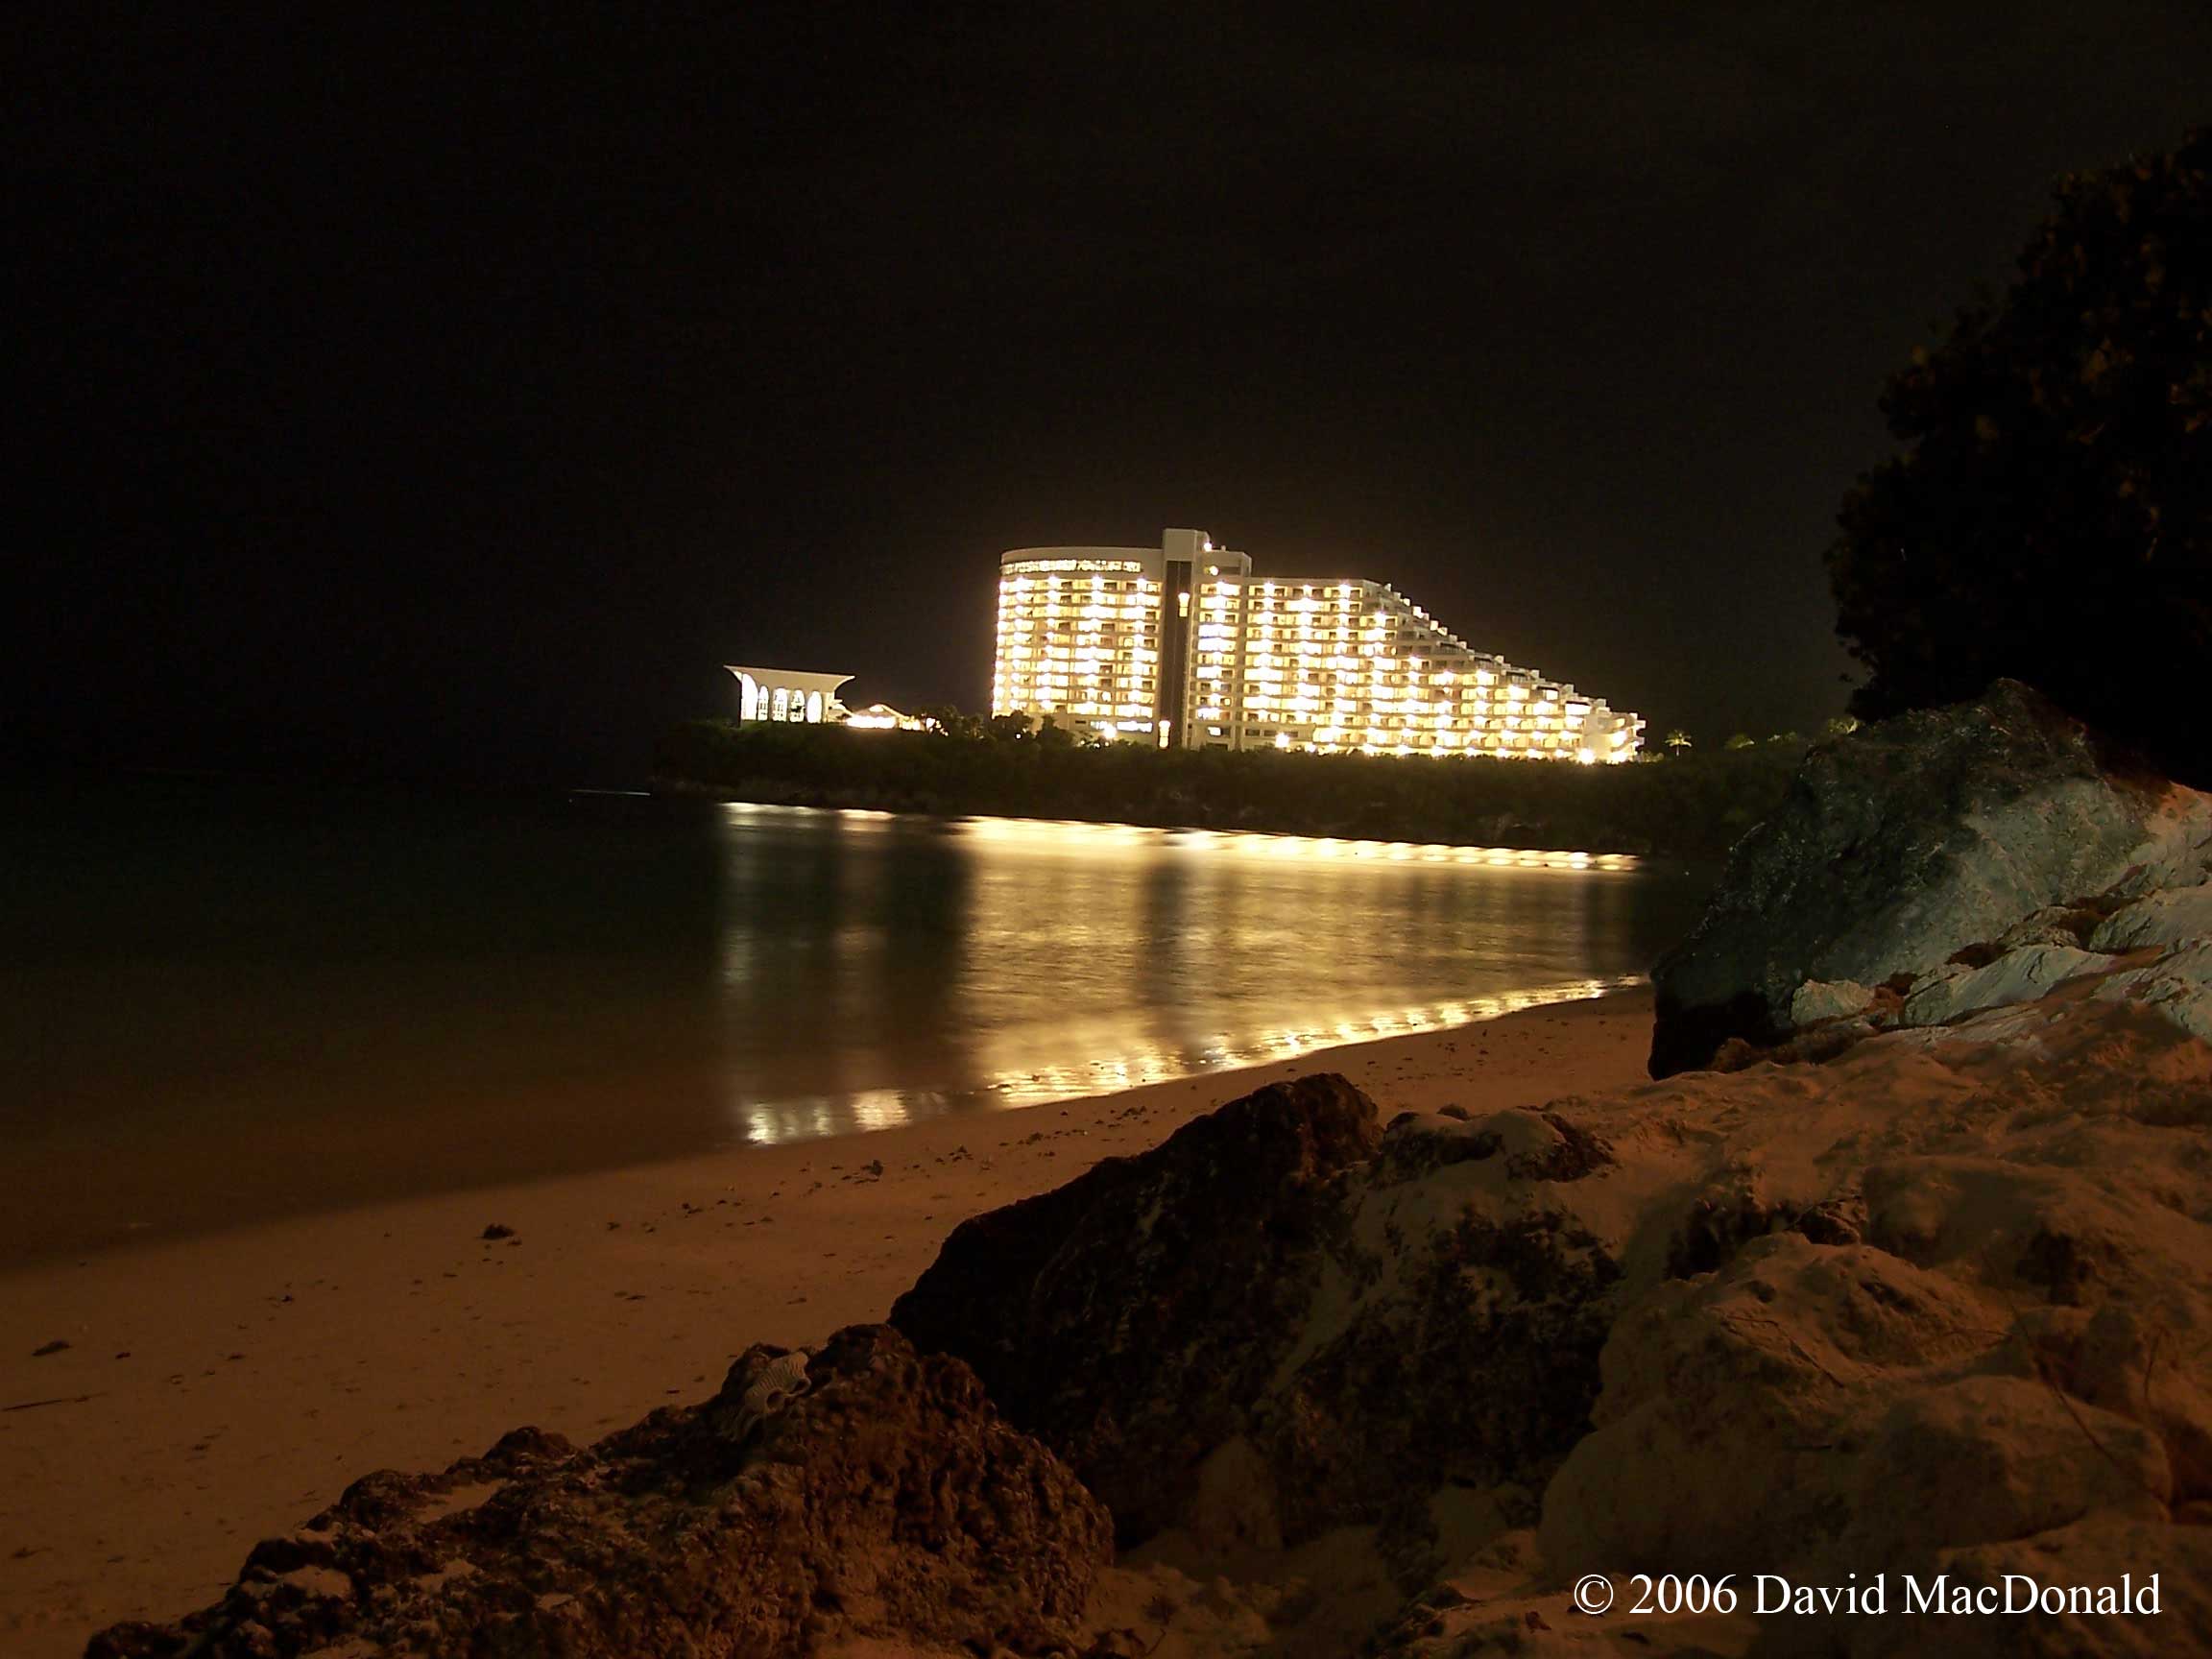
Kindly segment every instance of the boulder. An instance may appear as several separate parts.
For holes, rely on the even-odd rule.
[[[528,1429],[436,1476],[370,1475],[297,1533],[257,1545],[235,1582],[213,1606],[168,1624],[120,1624],[93,1638],[86,1659],[289,1659],[309,1654],[402,1652],[429,1659],[637,1659],[638,1655],[793,1656],[840,1644],[1041,1652],[1070,1647],[1095,1573],[1112,1559],[1106,1515],[1054,1455],[998,1417],[970,1368],[945,1357],[923,1358],[887,1326],[844,1329],[797,1365],[784,1350],[757,1345],[736,1362],[718,1396],[700,1407],[664,1409],[586,1450]]]
[[[1784,1233],[1753,1241],[1717,1272],[1663,1284],[1616,1323],[1603,1356],[1604,1385],[1593,1432],[1577,1445],[1544,1496],[1541,1539],[1555,1572],[1738,1573],[1783,1570],[1833,1536],[1851,1517],[1864,1427],[1899,1381],[1936,1360],[1963,1358],[1986,1345],[1986,1310],[1957,1286],[1869,1245],[1822,1246]]]
[[[1148,1154],[1105,1163],[1065,1188],[965,1224],[891,1317],[922,1349],[952,1352],[975,1367],[1009,1418],[1054,1447],[1111,1508],[1124,1547],[1176,1527],[1294,1548],[1344,1527],[1373,1527],[1394,1570],[1417,1572],[1432,1529],[1432,1499],[1517,1482],[1532,1491],[1587,1428],[1617,1261],[1558,1193],[1577,1190],[1615,1163],[1606,1143],[1556,1111],[1513,1110],[1472,1120],[1405,1114],[1382,1132],[1373,1103],[1340,1076],[1323,1075],[1267,1087],[1188,1126]]]
[[[1977,1375],[1938,1383],[1900,1386],[1858,1434],[1847,1520],[1829,1558],[1863,1571],[1911,1570],[1942,1551],[2020,1538],[2072,1525],[2092,1511],[2162,1518],[2172,1488],[2166,1450],[2153,1431],[2127,1416],[2072,1401],[2039,1377]]]
[[[1998,939],[2033,912],[2117,888],[2123,895],[2202,880],[2205,847],[2212,842],[2212,799],[2142,771],[2027,685],[2003,679],[1970,703],[1903,715],[1811,752],[1780,806],[1734,848],[1721,881],[1695,931],[1653,968],[1658,1006],[1649,1069],[1656,1077],[1705,1066],[1730,1037],[1765,1047],[1788,1038],[1792,996],[1809,980],[1880,984],[1900,974],[1926,974],[1966,946]]]
[[[1796,1027],[1804,1027],[1825,1020],[1849,1018],[1864,1012],[1874,1000],[1874,992],[1868,986],[1850,980],[1825,982],[1809,981],[1801,985],[1792,996],[1789,1006],[1790,1022]]]
[[[1320,1074],[1266,1087],[1186,1126],[1141,1157],[1106,1160],[1063,1188],[963,1222],[915,1286],[895,1303],[889,1320],[926,1352],[952,1353],[974,1367],[1007,1418],[1057,1448],[1111,1510],[1125,1540],[1164,1527],[1192,1495],[1201,1459],[1247,1426],[1248,1410],[1291,1347],[1320,1280],[1323,1253],[1346,1229],[1340,1179],[1382,1144],[1375,1104],[1339,1075]]]

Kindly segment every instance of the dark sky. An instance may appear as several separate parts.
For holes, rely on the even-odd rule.
[[[856,699],[984,701],[996,553],[1028,542],[1154,542],[1164,525],[1202,526],[1272,570],[1389,579],[1472,640],[1703,736],[1817,724],[1845,694],[1818,560],[1840,492],[1883,451],[1879,383],[1979,281],[2002,281],[2056,172],[2164,144],[2212,110],[2212,7],[2198,4],[1350,6],[1310,26],[1284,5],[510,7],[497,26],[374,9],[87,3],[29,25],[10,161],[17,237],[15,542],[8,738],[133,763],[480,769],[629,782],[664,721],[726,706],[726,660],[854,670]]]

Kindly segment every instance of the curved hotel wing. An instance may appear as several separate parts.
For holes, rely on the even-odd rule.
[[[1629,761],[1639,749],[1644,722],[1575,688],[1472,648],[1386,584],[1359,578],[1254,578],[1248,555],[1214,546],[1202,531],[1170,529],[1160,549],[1054,547],[1016,549],[1001,556],[992,712],[1049,715],[1081,733],[1151,740],[1163,746],[1294,749],[1564,759],[1594,763]]]

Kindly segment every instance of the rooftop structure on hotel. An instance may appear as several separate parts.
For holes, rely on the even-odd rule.
[[[1084,734],[1181,746],[1545,758],[1606,764],[1634,758],[1645,723],[1564,684],[1475,649],[1385,583],[1357,577],[1259,578],[1248,555],[1216,546],[1203,531],[1169,529],[1160,548],[1045,547],[1011,550],[1001,556],[992,710],[1046,716]]]

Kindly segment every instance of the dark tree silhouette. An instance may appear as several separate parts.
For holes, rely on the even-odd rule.
[[[2212,128],[2195,129],[2175,151],[2059,180],[2055,208],[2021,256],[2018,277],[2004,297],[1960,310],[1946,340],[1890,378],[1881,407],[1904,452],[1863,475],[1844,500],[1828,564],[1842,639],[1872,675],[1852,700],[1853,713],[1872,717],[1971,696],[1999,674],[2022,679],[2193,782],[2212,782],[2212,727],[2201,709],[2212,634]]]
[[[939,704],[919,710],[923,718],[934,721],[938,734],[968,740],[979,740],[987,734],[987,720],[985,716],[961,710],[951,704]]]

